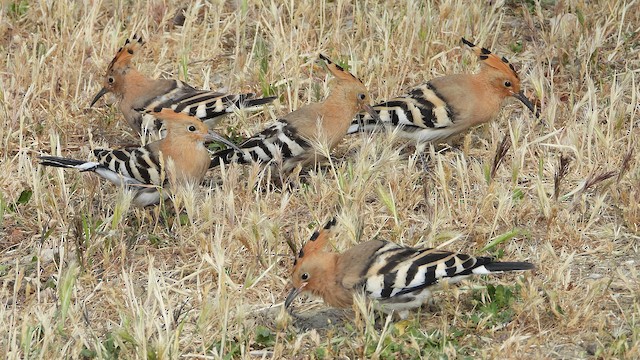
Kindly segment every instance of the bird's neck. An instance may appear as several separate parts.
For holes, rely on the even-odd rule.
[[[342,89],[338,88],[331,91],[330,95],[321,103],[318,104],[321,110],[323,126],[325,130],[328,142],[331,147],[335,146],[346,134],[352,120],[359,111],[358,105],[353,100],[348,98]]]
[[[174,82],[173,80],[165,79],[152,79],[145,76],[135,69],[130,69],[124,76],[123,84],[118,92],[125,102],[130,103],[135,103],[139,106],[143,106],[147,102],[168,91]]]
[[[337,270],[337,264],[340,258],[340,254],[332,253],[326,253],[322,255],[325,257],[325,261],[323,265],[323,274],[331,274],[318,283],[317,289],[314,289],[316,294],[321,296],[328,305],[335,307],[342,308],[350,306],[353,301],[353,296],[351,292],[342,285],[342,278],[344,274],[339,274]]]
[[[481,98],[481,102],[479,108],[479,118],[484,118],[484,120],[477,123],[479,123],[488,121],[496,117],[500,110],[505,97],[501,90],[502,89],[496,89],[495,84],[495,74],[490,70],[483,70],[472,78],[477,82],[477,87],[482,89],[480,94],[484,94]]]
[[[166,167],[171,162],[173,167],[168,169],[167,173],[171,181],[184,182],[200,182],[208,169],[210,162],[210,157],[204,145],[201,141],[197,141],[187,136],[174,136],[168,132],[167,137],[158,141],[158,147],[162,155]]]

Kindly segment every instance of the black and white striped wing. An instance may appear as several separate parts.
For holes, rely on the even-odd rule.
[[[294,158],[303,155],[308,152],[310,146],[308,142],[298,136],[296,129],[285,120],[278,120],[273,124],[240,144],[241,153],[231,149],[223,150],[213,155],[211,167],[219,166],[221,161],[226,164],[235,162],[238,163],[248,163],[252,162],[266,163],[280,158],[284,160]]]
[[[85,173],[86,171],[94,172],[105,179],[117,185],[139,185],[143,183],[136,179],[122,174],[111,169],[99,162],[91,161],[85,161],[68,158],[48,156],[41,156],[39,159],[41,165],[45,166],[65,168],[73,168]]]
[[[370,131],[381,129],[392,131],[397,130],[399,136],[413,139],[417,141],[431,141],[448,137],[452,133],[451,128],[454,124],[454,115],[448,107],[444,99],[438,95],[430,84],[426,83],[411,90],[408,94],[397,97],[389,101],[378,104],[373,107],[379,115],[381,122],[379,123],[368,114],[358,114],[356,119],[352,123],[348,131],[348,135],[360,131]]]
[[[116,184],[121,184],[122,178],[127,185],[136,184],[162,185],[166,179],[159,161],[156,155],[149,151],[147,147],[141,147],[137,148],[128,148],[115,150],[97,149],[93,151],[98,163],[105,169],[109,170],[109,172],[101,173],[96,169],[94,171],[108,180]]]
[[[256,99],[252,98],[256,95],[252,93],[240,94],[222,94],[205,91],[200,91],[179,101],[177,101],[169,106],[176,111],[185,113],[198,118],[205,122],[236,111],[241,110],[251,111],[259,109],[262,105],[273,101],[275,97]]]
[[[154,205],[160,202],[161,198],[165,198],[169,193],[162,193],[154,186],[147,186],[153,178],[160,178],[155,171],[142,165],[149,159],[151,159],[144,148],[128,150],[95,150],[94,154],[98,157],[99,161],[84,161],[60,157],[42,156],[39,158],[41,165],[65,168],[74,168],[82,172],[89,171],[94,172],[103,178],[119,186],[122,185],[129,189],[134,191],[133,203],[142,207]],[[152,163],[158,163],[153,160],[148,160]]]
[[[463,254],[458,254],[436,249],[417,249],[404,247],[394,243],[387,243],[374,253],[375,260],[371,263],[364,280],[364,288],[368,296],[378,299],[388,299],[414,293],[443,281],[454,283],[472,274],[488,274],[506,271],[533,269],[533,265],[525,262],[495,262],[489,257],[475,257]]]
[[[235,94],[225,94],[213,91],[205,90],[198,90],[183,82],[175,80],[175,84],[173,88],[166,93],[151,100],[151,101],[143,107],[148,110],[158,111],[164,108],[171,108],[177,112],[181,112],[198,118],[204,122],[208,122],[216,120],[222,116],[239,110],[252,111],[260,109],[262,105],[272,102],[276,97],[270,97],[255,99],[255,93]],[[150,124],[155,123],[155,118],[151,119],[152,114],[143,114],[145,124]]]

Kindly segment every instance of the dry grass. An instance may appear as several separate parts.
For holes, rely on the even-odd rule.
[[[512,358],[637,358],[640,351],[640,183],[639,150],[640,9],[637,1],[493,1],[361,2],[269,1],[214,3],[196,1],[186,6],[184,26],[174,26],[174,17],[184,2],[18,1],[5,2],[0,11],[0,158],[0,328],[0,352],[11,358],[273,358],[410,358],[415,357]],[[257,167],[232,167],[211,173],[212,185],[177,194],[175,204],[158,209],[135,209],[118,189],[87,174],[37,167],[35,157],[42,152],[86,158],[92,146],[115,146],[135,140],[115,107],[87,108],[116,49],[133,33],[143,34],[148,43],[135,63],[147,75],[178,77],[198,86],[236,91],[274,92],[280,96],[280,106],[263,113],[231,116],[226,124],[245,136],[279,115],[325,96],[327,75],[312,64],[319,50],[346,64],[368,85],[375,99],[384,99],[435,76],[476,70],[476,60],[458,46],[461,35],[506,56],[519,68],[527,93],[540,99],[543,114],[538,122],[516,101],[505,108],[497,120],[458,139],[453,148],[408,146],[391,136],[353,136],[336,152],[330,164],[284,192],[266,183]],[[533,262],[539,269],[531,274],[476,279],[438,294],[433,304],[403,323],[387,323],[362,305],[353,312],[333,318],[335,325],[306,330],[304,316],[314,310],[297,303],[298,320],[282,311],[292,259],[287,241],[304,242],[316,226],[336,213],[343,232],[333,245],[340,250],[375,235],[398,242],[431,246]]]

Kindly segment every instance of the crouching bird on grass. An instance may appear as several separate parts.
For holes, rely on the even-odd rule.
[[[136,131],[144,135],[149,134],[156,134],[160,130],[161,124],[153,112],[143,110],[158,110],[162,108],[169,108],[196,117],[211,126],[223,116],[238,109],[247,110],[256,110],[273,101],[276,97],[268,97],[255,99],[253,93],[239,94],[227,94],[206,90],[199,90],[179,80],[163,79],[151,79],[138,72],[131,64],[131,60],[144,43],[141,37],[134,36],[131,40],[127,39],[124,46],[118,51],[108,67],[103,82],[103,88],[99,91],[90,104],[91,107],[104,95],[109,92],[114,93],[119,101],[119,107],[130,126]]]
[[[304,166],[315,163],[322,156],[314,149],[313,142],[325,144],[332,150],[345,136],[353,118],[358,112],[365,111],[377,119],[377,115],[370,106],[370,99],[367,89],[359,79],[333,62],[324,55],[320,54],[320,59],[324,60],[329,71],[336,78],[330,85],[330,94],[323,102],[308,104],[282,117],[273,124],[250,138],[239,144],[241,150],[227,149],[214,154],[211,161],[211,167],[232,163],[278,163],[283,171],[288,172],[300,164]]]
[[[352,305],[354,292],[363,292],[370,299],[375,301],[378,308],[387,313],[396,311],[403,320],[408,316],[409,310],[420,307],[430,296],[435,285],[445,282],[454,283],[470,275],[534,269],[534,265],[527,262],[497,262],[488,257],[477,257],[429,248],[412,248],[381,240],[372,240],[358,245],[341,254],[322,251],[336,223],[334,218],[321,230],[313,234],[311,238],[300,251],[294,263],[292,274],[293,289],[285,300],[285,307],[289,307],[298,294],[306,292],[322,297],[327,304],[334,307],[348,307]]]
[[[104,149],[92,150],[98,161],[87,161],[51,156],[41,156],[39,160],[41,165],[66,168],[73,168],[83,171],[91,171],[117,185],[121,185],[134,193],[133,204],[142,207],[156,204],[170,194],[162,188],[168,185],[173,186],[186,183],[197,184],[201,182],[207,172],[210,161],[210,156],[204,144],[209,141],[219,141],[231,146],[235,146],[223,137],[211,131],[198,119],[182,113],[177,113],[169,108],[153,114],[164,122],[166,129],[166,137],[142,147],[130,147],[116,150]]]
[[[485,123],[495,118],[501,109],[505,99],[513,97],[519,100],[538,117],[539,115],[534,106],[521,90],[520,79],[514,67],[504,57],[500,58],[485,48],[480,48],[462,37],[462,42],[469,47],[479,58],[481,66],[480,72],[476,74],[457,74],[440,77],[411,89],[409,93],[378,104],[373,107],[380,117],[380,122],[366,114],[359,114],[348,130],[349,135],[360,131],[371,131],[376,129],[397,130],[398,136],[424,142],[444,140],[477,125]]]

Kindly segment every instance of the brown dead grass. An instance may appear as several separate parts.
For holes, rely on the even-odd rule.
[[[640,14],[638,2],[466,1],[323,3],[304,1],[206,2],[49,2],[5,1],[0,9],[0,158],[0,299],[1,352],[9,358],[115,357],[128,358],[336,358],[472,357],[477,358],[636,358],[640,352],[640,210],[639,123]],[[352,136],[334,155],[333,161],[284,192],[267,184],[258,167],[232,167],[211,173],[212,184],[178,194],[175,204],[159,209],[135,209],[118,189],[87,174],[37,167],[36,155],[51,152],[87,159],[92,146],[115,146],[136,141],[115,107],[87,108],[116,49],[133,33],[142,34],[148,42],[135,63],[146,74],[181,78],[194,85],[233,92],[271,89],[280,96],[280,106],[262,113],[231,116],[226,124],[246,136],[277,116],[325,96],[327,75],[312,66],[318,51],[348,63],[377,99],[385,99],[438,75],[475,71],[476,60],[457,45],[461,35],[507,57],[519,69],[527,94],[539,99],[543,114],[539,122],[518,103],[508,105],[497,120],[454,141],[453,148],[409,145],[386,134]],[[301,325],[319,326],[327,311],[295,304],[300,317],[319,311],[321,321],[300,323],[282,310],[292,258],[286,240],[301,244],[317,226],[336,213],[343,232],[333,245],[340,250],[376,235],[401,243],[445,247],[475,254],[493,238],[517,229],[517,235],[491,251],[507,259],[532,261],[539,267],[534,273],[473,280],[439,293],[434,302],[406,323],[373,322],[373,313],[362,304],[346,316],[327,316],[336,324],[311,330]],[[479,307],[477,286],[500,283],[514,289],[519,286],[510,323],[496,325]],[[503,139],[512,145],[494,166],[494,158]],[[24,189],[34,193],[29,202],[17,203]],[[174,18],[184,6],[184,24],[176,27]]]

